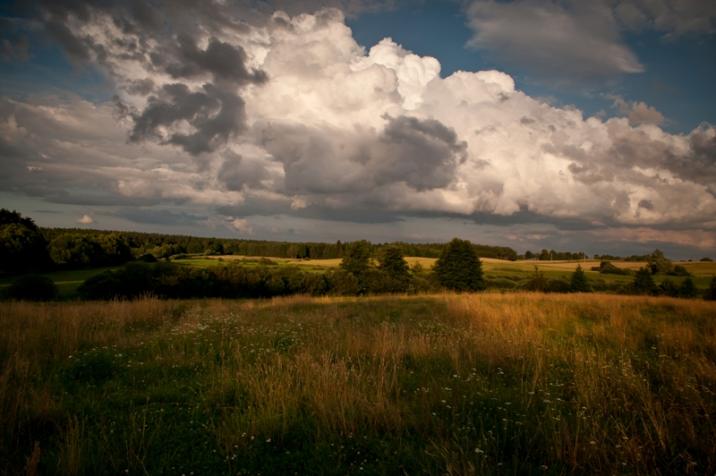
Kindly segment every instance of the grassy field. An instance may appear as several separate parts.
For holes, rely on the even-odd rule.
[[[114,267],[100,267],[98,268],[54,271],[40,274],[47,277],[54,281],[58,289],[58,298],[65,299],[75,297],[77,288],[88,278],[108,270],[115,269]],[[18,276],[2,276],[0,279],[0,290],[9,286]]]
[[[360,298],[291,298],[268,301],[156,301],[31,304],[0,302],[0,474],[514,474],[713,474],[716,468],[716,304],[697,300],[600,295],[485,294]]]
[[[543,261],[533,260],[512,261],[489,258],[481,258],[485,279],[507,278],[516,281],[526,279],[533,275],[536,266],[549,279],[564,279],[568,280],[578,265],[582,267],[591,281],[601,280],[607,283],[627,284],[633,280],[633,276],[627,275],[601,274],[590,269],[599,266],[600,260]],[[261,257],[228,255],[224,256],[212,256],[190,257],[177,262],[199,267],[211,267],[234,262],[238,262],[248,266],[258,266],[261,262]],[[712,276],[716,276],[716,262],[686,262],[677,261],[673,264],[684,266],[692,275],[697,288],[706,289]],[[268,258],[279,266],[294,265],[311,271],[320,272],[340,266],[341,259],[310,259],[306,260],[285,258]],[[436,258],[412,257],[405,257],[411,267],[418,263],[427,271],[436,263]],[[616,261],[611,263],[622,269],[635,270],[648,264],[644,262]],[[684,278],[660,274],[653,277],[657,285],[667,278],[680,285]]]

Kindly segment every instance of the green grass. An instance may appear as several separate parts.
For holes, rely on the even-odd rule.
[[[39,274],[47,277],[53,280],[57,286],[60,299],[65,299],[75,297],[77,289],[86,279],[111,269],[116,269],[116,267],[101,267],[97,268],[72,270],[64,270],[48,272]],[[2,276],[0,279],[0,290],[9,286],[18,276]]]
[[[36,304],[0,303],[0,440],[0,474],[337,474],[713,474],[716,469],[716,398],[716,304],[703,301],[600,295],[489,294],[369,298],[292,298],[269,301],[156,301]]]

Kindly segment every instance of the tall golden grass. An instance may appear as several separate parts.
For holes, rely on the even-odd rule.
[[[431,470],[444,474],[481,474],[494,471],[498,462],[514,472],[526,472],[535,461],[544,461],[546,469],[558,463],[567,472],[601,474],[619,472],[639,474],[670,473],[712,474],[716,469],[716,305],[704,301],[591,294],[562,295],[485,293],[472,295],[446,294],[416,297],[335,298],[290,297],[266,301],[162,301],[154,299],[127,302],[46,304],[0,303],[0,423],[4,453],[19,451],[28,471],[36,470],[41,451],[26,429],[47,421],[59,428],[56,469],[63,474],[82,474],[90,436],[80,416],[67,414],[63,397],[46,380],[55,365],[86,349],[102,347],[123,348],[156,345],[156,357],[165,363],[197,363],[206,382],[199,397],[202,406],[215,409],[217,417],[207,424],[227,457],[258,439],[279,444],[302,430],[316,439],[336,437],[413,438],[423,442]],[[133,450],[124,467],[151,458],[142,434],[131,436]],[[212,344],[198,343],[192,348],[182,336],[205,336]],[[237,470],[228,462],[227,472]]]

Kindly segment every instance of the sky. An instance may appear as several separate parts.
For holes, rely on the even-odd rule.
[[[511,0],[391,0],[220,0],[197,2],[186,0],[0,1],[0,207],[18,210],[44,226],[98,228],[270,240],[309,241],[351,240],[441,242],[456,236],[480,243],[512,247],[518,251],[549,249],[628,255],[660,248],[673,258],[716,256],[716,2],[693,0]]]

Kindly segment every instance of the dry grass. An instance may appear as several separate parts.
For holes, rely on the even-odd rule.
[[[716,422],[716,305],[702,301],[603,295],[482,294],[472,295],[437,295],[426,297],[327,298],[290,297],[268,301],[210,301],[176,302],[150,299],[134,302],[52,304],[0,303],[0,416],[3,470],[66,474],[190,472],[283,474],[290,470],[323,474],[415,474],[553,473],[712,474],[716,469]]]

